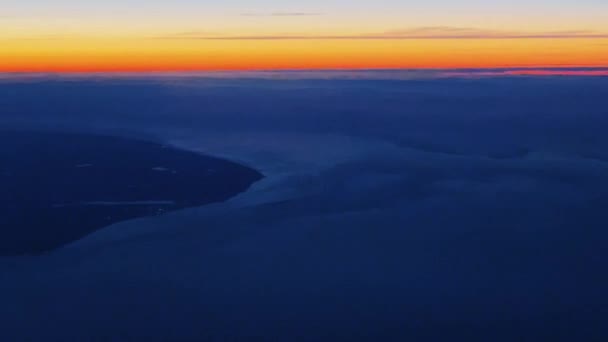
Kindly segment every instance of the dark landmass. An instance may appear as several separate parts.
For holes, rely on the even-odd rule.
[[[243,191],[263,176],[257,171],[225,160],[204,156],[157,143],[114,137],[66,133],[3,131],[0,136],[0,256],[43,253],[72,242],[108,225],[134,218],[161,214],[179,209],[198,206],[226,200]]]

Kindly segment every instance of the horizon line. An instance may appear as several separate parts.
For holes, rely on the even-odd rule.
[[[281,74],[297,76],[314,76],[314,74],[334,74],[338,76],[348,74],[352,76],[369,74],[367,75],[378,78],[391,76],[386,73],[411,73],[410,75],[400,74],[391,75],[396,79],[403,77],[413,78],[417,76],[438,77],[464,77],[469,76],[473,77],[512,76],[560,76],[583,77],[608,77],[608,65],[604,66],[555,66],[533,67],[492,67],[470,68],[378,68],[352,69],[262,69],[240,70],[169,70],[147,71],[136,70],[132,71],[127,70],[105,71],[0,71],[0,80],[21,77],[30,77],[34,78],[72,76],[76,77],[97,76],[131,76],[135,77],[190,76],[248,76],[252,77],[269,76],[276,74]]]

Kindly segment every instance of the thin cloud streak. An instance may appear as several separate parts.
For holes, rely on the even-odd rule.
[[[242,13],[241,16],[252,17],[297,17],[314,16],[318,16],[322,15],[322,13],[312,12],[282,12],[264,13],[260,13],[250,12],[248,13]]]
[[[160,37],[166,39],[189,39],[212,40],[403,40],[450,39],[585,39],[608,38],[608,33],[589,31],[559,31],[537,32],[515,32],[469,28],[447,27],[422,27],[412,29],[388,31],[375,34],[341,35],[243,35],[229,36],[198,34],[192,34],[187,36],[179,35]]]

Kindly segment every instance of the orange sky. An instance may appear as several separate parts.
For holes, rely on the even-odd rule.
[[[598,38],[576,38],[534,39],[524,38],[502,39],[334,39],[238,39],[232,40],[131,38],[59,38],[55,39],[16,39],[0,41],[0,72],[25,72],[130,71],[209,70],[294,69],[403,68],[471,68],[504,67],[591,66],[608,66],[608,39]]]
[[[608,66],[608,1],[588,0],[522,0],[496,1],[462,0],[458,1],[438,0],[415,1],[401,0],[380,0],[364,2],[337,0],[285,0],[279,3],[272,0],[195,1],[191,0],[115,0],[93,1],[67,0],[40,1],[26,0],[3,0],[0,10],[0,72],[129,71],[233,70],[272,69],[426,68],[544,67],[557,66]]]

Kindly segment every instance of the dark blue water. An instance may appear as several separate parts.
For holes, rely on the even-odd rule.
[[[99,229],[118,222],[139,217],[158,215],[183,208],[200,206],[214,202],[224,201],[245,190],[262,176],[259,172],[238,164],[171,147],[158,143],[115,137],[65,133],[0,131],[0,256],[44,253],[83,237]]]

